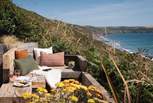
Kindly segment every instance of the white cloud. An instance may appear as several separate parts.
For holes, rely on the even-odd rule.
[[[153,5],[152,0],[128,0],[128,1],[115,4],[108,4],[106,5],[100,4],[95,7],[91,8],[85,8],[81,10],[68,12],[61,14],[60,18],[61,17],[65,20],[69,22],[80,24],[84,24],[95,25],[95,24],[100,25],[113,25],[119,23],[122,25],[127,25],[131,23],[138,23],[139,21],[142,22],[141,19],[142,17],[142,20],[146,18],[150,19],[152,16],[153,18]],[[150,14],[150,17],[149,16]]]

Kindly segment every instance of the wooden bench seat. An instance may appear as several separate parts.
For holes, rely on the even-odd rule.
[[[21,50],[21,48],[23,49],[27,49],[30,55],[33,55],[33,48],[37,47],[39,45],[36,43],[23,43],[21,47],[17,47],[9,49],[6,53],[3,54],[3,67],[1,68],[2,76],[3,83],[8,82],[8,80],[9,74],[13,74],[14,72],[14,63],[15,55],[15,51],[20,48]],[[75,66],[72,69],[76,71],[86,71],[87,67],[87,60],[81,56],[79,55],[64,55],[65,66],[66,65],[68,65],[70,61],[74,61],[75,63],[74,62]]]

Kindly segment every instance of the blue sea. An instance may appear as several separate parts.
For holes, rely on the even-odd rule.
[[[101,38],[104,40],[104,41],[110,45],[115,46],[113,47],[118,48],[122,50],[125,50],[132,53],[132,52],[136,52],[140,51],[137,49],[141,49],[141,50],[145,49],[145,51],[144,55],[146,55],[153,56],[153,33],[120,33],[116,34],[109,34]]]

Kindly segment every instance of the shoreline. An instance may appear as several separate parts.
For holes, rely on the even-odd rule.
[[[153,61],[153,56],[149,55],[141,54],[137,54],[137,53],[125,48],[121,47],[120,43],[109,39],[103,36],[98,37],[100,38],[95,38],[96,40],[104,43],[107,45],[111,46],[111,47],[116,49],[122,52],[126,52],[130,54],[136,54],[142,57],[143,58],[147,59],[151,61]]]
[[[112,47],[121,51],[131,53],[129,54],[136,53],[134,52],[129,49],[123,48],[120,43],[121,42],[114,41],[107,38],[103,36],[101,36],[99,40],[98,38],[99,41],[103,42],[108,45]]]

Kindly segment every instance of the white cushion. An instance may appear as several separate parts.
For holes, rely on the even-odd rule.
[[[40,63],[40,52],[44,52],[49,54],[53,54],[53,52],[52,47],[48,48],[34,48],[34,52],[35,58],[38,63],[39,65]]]

